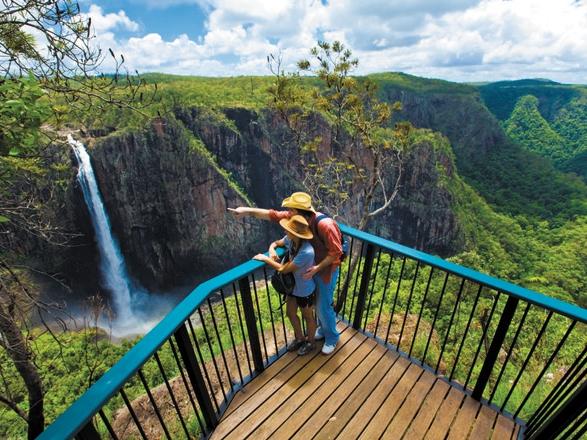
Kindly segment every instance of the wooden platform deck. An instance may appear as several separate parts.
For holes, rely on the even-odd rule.
[[[380,438],[401,439],[516,439],[520,427],[513,422],[438,379],[434,375],[350,328],[344,328],[336,351],[331,356],[324,356],[319,351],[303,357],[288,352],[243,389],[237,393],[211,438],[216,439],[263,439],[267,438],[288,439],[376,439]]]

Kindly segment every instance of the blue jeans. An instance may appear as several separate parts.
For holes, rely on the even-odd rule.
[[[325,344],[330,345],[336,345],[339,339],[339,334],[336,328],[336,316],[333,305],[334,291],[339,273],[339,267],[331,274],[331,279],[329,283],[325,283],[319,274],[314,277],[317,288],[316,311],[319,325],[325,338]]]

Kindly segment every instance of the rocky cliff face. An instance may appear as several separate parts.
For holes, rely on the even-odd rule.
[[[479,95],[474,94],[422,93],[407,90],[388,84],[383,84],[380,92],[381,98],[388,102],[401,102],[402,110],[398,114],[396,118],[409,121],[415,126],[421,128],[427,128],[443,133],[450,141],[455,153],[457,165],[460,173],[467,174],[468,170],[477,163],[482,162],[487,153],[502,147],[509,142],[498,121],[485,107]]]
[[[144,286],[154,290],[173,287],[203,274],[210,276],[249,258],[252,252],[251,244],[260,241],[258,235],[261,230],[257,224],[236,221],[225,208],[246,203],[210,163],[208,159],[192,147],[180,124],[173,120],[155,121],[143,131],[108,137],[98,141],[91,151],[94,169],[111,222],[112,229],[119,241],[130,272]]]
[[[249,258],[256,252],[264,250],[268,242],[281,233],[278,227],[253,219],[241,223],[226,212],[226,207],[247,205],[236,189],[212,164],[209,157],[194,147],[194,140],[212,153],[219,167],[227,171],[253,202],[259,207],[279,207],[282,199],[290,193],[301,189],[301,162],[296,148],[283,142],[283,128],[271,114],[239,109],[226,109],[223,117],[195,108],[178,108],[174,119],[154,121],[142,131],[109,136],[97,140],[90,152],[94,168],[114,232],[119,241],[131,274],[143,285],[153,290],[177,286],[183,281],[195,279],[198,275],[208,277]],[[459,225],[452,208],[453,199],[445,184],[454,174],[454,162],[447,149],[438,148],[437,142],[423,140],[414,146],[406,160],[399,196],[390,208],[371,222],[368,230],[403,244],[445,256],[456,252],[462,244],[459,238]],[[85,249],[92,248],[85,206],[73,212],[74,221],[85,234]],[[358,186],[354,191],[352,207],[344,218],[351,224],[357,220],[357,207],[363,206]],[[81,197],[74,190],[75,202],[79,204]],[[389,170],[387,179],[394,180],[393,170]],[[354,157],[359,163],[369,158]],[[93,258],[94,270],[98,261]],[[328,134],[324,124],[324,137]]]

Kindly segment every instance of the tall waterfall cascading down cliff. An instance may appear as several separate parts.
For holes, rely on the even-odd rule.
[[[90,157],[83,144],[68,135],[68,141],[74,152],[79,166],[77,175],[91,219],[100,256],[100,266],[103,286],[112,294],[112,303],[115,314],[113,325],[114,329],[124,332],[129,330],[136,331],[141,329],[137,327],[139,320],[133,310],[133,304],[142,300],[137,297],[146,294],[140,289],[134,288],[127,271],[125,261],[118,243],[111,230],[109,218],[104,206],[91,163]]]

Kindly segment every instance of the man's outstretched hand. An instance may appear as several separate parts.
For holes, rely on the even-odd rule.
[[[246,208],[244,207],[239,207],[235,208],[227,208],[227,210],[233,214],[238,219],[239,219],[243,218],[246,214]]]

